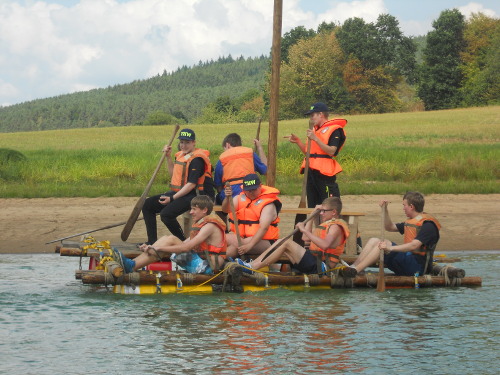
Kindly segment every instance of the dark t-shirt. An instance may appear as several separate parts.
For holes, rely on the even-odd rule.
[[[199,179],[203,174],[205,170],[205,162],[201,157],[197,157],[191,161],[188,174],[187,182],[195,183],[196,184]],[[215,196],[214,183],[211,177],[206,177],[204,183],[204,191],[200,194],[206,195],[212,198],[212,201]],[[189,193],[196,194],[196,189],[194,189]]]
[[[205,169],[205,164],[204,160],[200,157],[195,157],[191,162],[189,168],[187,182],[196,183],[203,174]]]
[[[439,231],[435,224],[431,221],[425,221],[422,226],[415,239],[419,240],[425,246],[429,247],[437,243],[439,239]],[[395,225],[401,234],[404,234],[404,223],[399,223]]]
[[[344,143],[346,138],[343,129],[337,129],[331,134],[328,142],[328,146],[333,146],[337,147],[337,149],[334,155],[336,156]]]

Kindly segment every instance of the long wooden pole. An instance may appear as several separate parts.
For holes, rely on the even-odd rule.
[[[283,4],[282,0],[274,0],[273,29],[272,52],[270,98],[269,121],[268,163],[268,168],[266,178],[266,184],[270,186],[275,186],[276,182],[276,163],[277,145],[278,123],[279,97],[280,70],[281,58],[281,42],[282,20],[282,12]]]
[[[262,117],[260,117],[259,120],[256,136],[256,139],[259,140],[260,140],[260,133],[261,127]],[[258,152],[258,148],[257,145],[254,146],[256,154]]]
[[[311,144],[312,142],[310,138],[307,138],[307,145],[305,159],[305,165],[303,179],[302,190],[301,199],[299,203],[299,208],[305,208],[306,206],[306,196],[307,184],[309,169],[309,162],[310,158]],[[309,124],[309,129],[313,129],[313,123],[310,119]]]
[[[132,211],[121,233],[121,237],[122,241],[126,241],[128,238],[139,216],[143,206],[148,194],[159,171],[166,157],[166,153],[162,151],[162,155],[158,164],[152,176],[143,193],[137,202]],[[179,125],[176,125],[174,131],[170,140],[167,146],[171,146],[180,127]]]
[[[377,284],[377,291],[382,292],[386,291],[385,290],[385,281],[384,258],[384,250],[380,248],[379,259],[379,270]],[[384,241],[385,233],[385,226],[386,208],[386,204],[384,203],[381,208],[381,241]]]
[[[311,145],[311,139],[307,137],[307,143],[305,159],[305,165],[303,177],[301,198],[299,204],[299,208],[306,208],[307,202],[306,198],[307,184],[309,169],[309,164]],[[302,246],[305,244],[302,240],[302,236],[300,232],[296,232],[293,238],[294,242],[296,242]],[[295,220],[295,224],[303,221],[307,218],[305,214],[297,214]],[[312,129],[313,125],[312,121],[310,119],[309,124],[309,129]]]
[[[295,234],[300,231],[296,227],[293,231],[286,236],[277,241],[273,246],[272,250],[271,250],[265,255],[261,261],[261,262],[265,260],[268,257],[278,248],[282,245]],[[308,222],[314,218],[319,214],[319,210],[316,210],[311,213],[311,215],[304,221],[304,225]]]
[[[236,236],[238,245],[239,248],[242,244],[239,228],[239,224],[234,204],[233,196],[231,194],[231,197],[228,197],[230,201],[230,208],[232,213]],[[226,183],[226,187],[230,187],[230,183],[228,180]]]
[[[117,224],[112,224],[99,228],[71,235],[53,240],[45,243],[45,244],[49,244],[65,240],[71,238],[91,233],[96,232],[102,230],[113,228],[119,226],[124,225],[128,222],[123,221],[125,222],[115,223]],[[142,216],[141,218],[136,219],[139,221],[139,220],[143,220]]]

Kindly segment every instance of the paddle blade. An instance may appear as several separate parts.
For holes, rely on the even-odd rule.
[[[133,209],[130,216],[125,225],[121,233],[121,240],[125,242],[128,238],[140,214],[145,201],[146,197],[141,197]]]
[[[377,291],[382,292],[384,292],[386,288],[385,287],[385,279],[384,260],[384,251],[380,249],[379,264],[379,271],[377,283]]]

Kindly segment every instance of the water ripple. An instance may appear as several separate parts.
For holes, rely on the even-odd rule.
[[[372,289],[299,292],[276,290],[258,293],[208,295],[136,296],[115,295],[103,288],[90,288],[72,280],[78,262],[53,255],[0,255],[0,373],[19,374],[87,374],[92,371],[109,374],[138,373],[173,374],[226,374],[258,372],[265,374],[325,373],[396,374],[423,372],[435,374],[496,374],[500,362],[497,355],[500,333],[497,285],[499,280],[496,270],[500,263],[500,251],[485,254],[465,253],[460,256],[469,276],[489,271],[482,288],[414,289],[401,289],[378,293]]]

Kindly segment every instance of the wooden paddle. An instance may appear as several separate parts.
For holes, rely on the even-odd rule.
[[[305,161],[304,174],[302,186],[302,190],[301,199],[299,203],[299,208],[306,208],[306,196],[307,184],[309,169],[309,163],[311,144],[311,140],[312,139],[308,138],[307,143]],[[302,246],[304,245],[302,238],[301,231],[295,233],[293,240]],[[306,214],[297,214],[295,220],[295,224],[306,220]],[[313,129],[313,123],[310,119],[309,124],[309,129]]]
[[[233,199],[234,198],[231,194],[231,197],[228,197],[230,201],[230,208],[232,213],[236,236],[237,238],[238,246],[239,248],[242,244],[239,228],[238,218],[237,217]],[[230,187],[230,184],[228,180],[226,183],[226,187]]]
[[[379,270],[377,284],[377,291],[382,292],[386,291],[385,290],[385,281],[384,258],[384,250],[380,248],[379,259]],[[385,233],[385,225],[386,207],[386,203],[384,203],[381,207],[381,241],[384,241]]]
[[[133,209],[131,214],[124,227],[121,233],[121,237],[122,241],[126,241],[128,238],[139,216],[145,201],[155,179],[166,157],[166,153],[162,151],[162,155],[158,164],[152,176],[143,193],[137,202]],[[170,140],[167,146],[171,146],[180,127],[179,125],[176,125],[174,131]]]
[[[263,261],[268,257],[278,248],[286,242],[286,241],[297,233],[301,233],[299,229],[295,228],[292,232],[278,241],[274,244],[272,250],[271,250],[265,255],[261,261]],[[305,221],[303,222],[305,226],[305,224],[316,217],[319,213],[319,210],[314,210],[309,217],[307,217]]]
[[[259,140],[260,140],[260,131],[261,127],[262,117],[261,118],[260,116],[257,130],[256,139]],[[258,148],[256,144],[255,146],[254,146],[256,154],[258,152]]]
[[[100,228],[87,231],[71,235],[61,238],[56,239],[49,242],[44,243],[49,244],[71,238],[91,233],[98,231],[112,228],[126,224],[128,222],[121,222],[119,223],[113,224],[105,226]],[[142,216],[141,218],[136,219],[139,220],[143,220]]]

